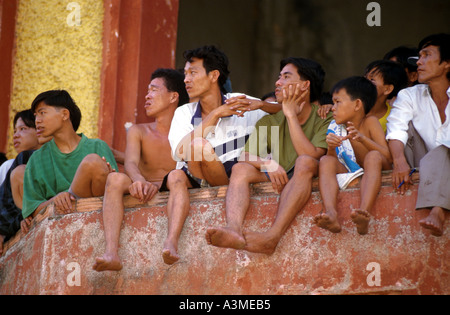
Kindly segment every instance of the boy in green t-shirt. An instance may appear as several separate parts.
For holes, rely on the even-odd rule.
[[[67,91],[61,90],[55,90],[42,93],[36,97],[32,104],[32,109],[36,118],[36,128],[39,135],[46,137],[53,136],[53,139],[33,154],[27,165],[24,177],[24,189],[22,213],[24,218],[21,225],[24,232],[28,231],[32,218],[54,201],[57,210],[64,213],[70,212],[72,205],[72,201],[78,198],[86,198],[100,196],[104,194],[106,179],[108,174],[113,171],[117,171],[117,165],[111,151],[106,143],[98,139],[89,139],[82,134],[75,133],[81,122],[81,112]]]
[[[322,91],[325,73],[320,65],[316,61],[300,58],[289,58],[281,61],[281,71],[279,79],[276,83],[276,95],[278,103],[282,104],[282,112],[262,118],[256,125],[256,129],[248,141],[239,163],[234,166],[226,198],[226,207],[227,227],[208,228],[206,235],[207,242],[211,245],[228,248],[243,249],[252,252],[270,254],[274,252],[279,241],[300,210],[306,203],[310,196],[312,188],[312,178],[318,174],[319,158],[327,152],[326,133],[332,117],[330,112],[325,120],[321,119],[318,114],[318,105],[311,103],[318,100]],[[264,233],[246,232],[242,230],[243,222],[250,204],[250,183],[272,182],[273,188],[281,194],[276,220],[270,229]]]

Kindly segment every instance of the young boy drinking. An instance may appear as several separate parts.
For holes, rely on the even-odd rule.
[[[334,233],[338,233],[342,230],[337,217],[336,204],[337,196],[340,186],[338,182],[340,174],[358,171],[363,165],[364,173],[361,183],[361,200],[360,209],[352,210],[351,219],[356,225],[358,233],[362,235],[367,234],[370,219],[369,215],[381,186],[381,171],[390,169],[392,161],[388,145],[385,139],[385,134],[377,118],[367,115],[373,107],[377,98],[377,91],[374,85],[364,77],[351,77],[336,84],[332,91],[334,105],[332,109],[334,120],[330,124],[327,137],[328,149],[327,155],[321,158],[319,166],[319,186],[324,205],[325,211],[314,218],[315,224]]]

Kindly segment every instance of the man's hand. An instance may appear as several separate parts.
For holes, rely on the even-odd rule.
[[[328,114],[331,110],[333,106],[333,104],[325,104],[320,106],[319,105],[318,114],[321,119],[326,119]]]
[[[242,117],[245,113],[245,112],[257,110],[262,108],[264,103],[260,100],[252,99],[247,98],[246,95],[239,95],[241,96],[234,97],[227,100],[226,101],[226,105],[230,105],[233,110],[239,111],[242,113],[239,115],[237,115]]]
[[[51,199],[54,203],[57,211],[59,212],[66,213],[70,213],[72,210],[72,201],[76,201],[76,198],[68,192],[62,192],[57,195]]]
[[[302,111],[306,102],[306,96],[308,92],[308,87],[302,89],[300,82],[295,84],[289,84],[287,87],[283,88],[283,98],[282,105],[283,111],[286,117],[292,116],[298,116]]]
[[[398,194],[404,195],[405,193],[409,188],[409,187],[412,183],[411,178],[409,175],[411,171],[411,169],[407,162],[403,163],[394,163],[394,165],[392,173],[392,182],[394,190],[396,190]]]
[[[116,172],[116,170],[112,168],[112,167],[109,162],[107,162],[105,157],[102,157],[102,159],[106,164],[108,168],[109,173]]]
[[[21,224],[21,229],[24,234],[26,234],[28,233],[31,226],[32,220],[33,218],[30,216],[21,221],[20,226]]]
[[[269,164],[261,167],[261,171],[266,173],[269,177],[271,181],[274,190],[280,194],[289,181],[289,179],[286,172],[283,167],[280,166],[276,161],[272,160],[271,160]]]
[[[129,186],[130,195],[135,198],[139,200],[142,203],[146,203],[154,197],[158,191],[158,187],[155,185],[147,181],[137,181],[135,182]]]

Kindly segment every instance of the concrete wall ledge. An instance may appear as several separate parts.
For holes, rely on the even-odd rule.
[[[125,268],[120,272],[98,273],[92,270],[95,258],[102,255],[105,246],[101,215],[102,198],[83,199],[74,204],[74,213],[64,215],[56,214],[52,205],[34,220],[34,225],[27,235],[18,234],[6,244],[6,252],[0,259],[0,294],[191,294],[195,295],[238,294],[450,294],[450,228],[447,220],[444,237],[435,238],[421,228],[419,223],[428,213],[414,210],[417,193],[417,184],[403,197],[394,193],[390,183],[390,172],[383,175],[383,185],[373,212],[369,235],[359,236],[349,217],[352,209],[359,207],[359,180],[340,193],[338,207],[343,230],[338,234],[332,234],[315,226],[311,220],[323,208],[316,180],[311,198],[304,209],[297,217],[271,256],[208,246],[204,237],[206,227],[225,224],[224,199],[227,187],[191,190],[191,211],[181,236],[179,247],[180,261],[172,266],[165,265],[161,257],[162,245],[167,233],[167,221],[165,210],[168,194],[158,194],[149,204],[140,204],[129,196],[125,198],[126,213],[120,243],[120,254]],[[257,231],[265,230],[273,223],[277,209],[278,195],[273,192],[270,183],[253,185],[251,207],[247,216],[245,228]]]

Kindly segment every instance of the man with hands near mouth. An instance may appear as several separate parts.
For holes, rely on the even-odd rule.
[[[320,65],[316,61],[300,58],[287,58],[281,62],[281,70],[279,78],[276,84],[276,95],[278,103],[282,104],[282,111],[276,114],[264,117],[257,124],[255,130],[247,142],[238,164],[234,165],[226,198],[226,210],[227,226],[208,228],[206,236],[207,242],[211,245],[228,248],[241,249],[257,253],[272,254],[280,240],[298,213],[310,198],[313,177],[318,174],[318,159],[325,154],[327,149],[326,132],[331,119],[331,112],[325,120],[319,118],[317,101],[322,91],[325,73]],[[250,204],[250,184],[259,182],[272,182],[274,190],[281,194],[277,216],[273,225],[269,230],[263,233],[247,232],[242,229],[244,219]]]

